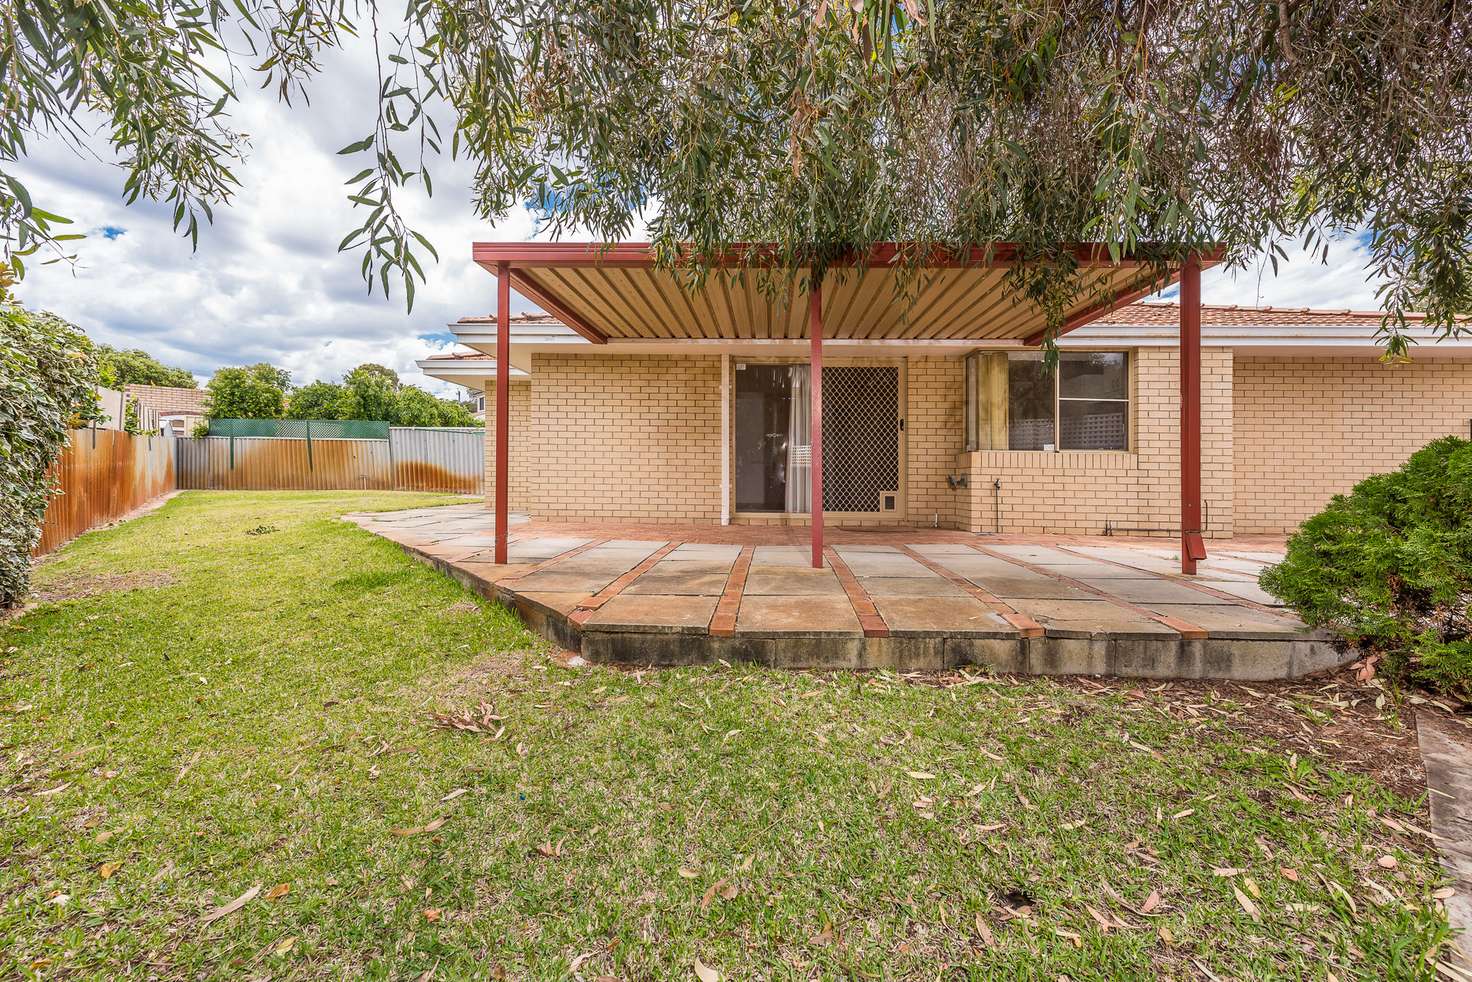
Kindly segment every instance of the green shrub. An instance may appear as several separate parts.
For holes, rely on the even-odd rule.
[[[24,597],[29,581],[31,551],[39,540],[43,518],[52,487],[47,471],[66,444],[68,429],[95,416],[97,367],[92,344],[80,330],[50,313],[32,313],[12,303],[0,303],[0,610],[16,605]]]
[[[1326,628],[1366,653],[1383,656],[1382,668],[1393,677],[1413,681],[1465,701],[1472,701],[1472,442],[1450,437],[1435,441],[1413,455],[1400,470],[1363,479],[1350,494],[1336,496],[1324,511],[1307,520],[1289,540],[1285,561],[1263,572],[1261,585],[1287,602],[1312,626]]]

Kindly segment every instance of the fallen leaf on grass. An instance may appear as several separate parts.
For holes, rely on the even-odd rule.
[[[1286,879],[1292,882],[1298,882],[1299,879],[1299,875],[1296,869],[1285,867],[1280,867],[1280,874]]]
[[[702,897],[700,904],[700,910],[707,910],[717,895],[728,901],[734,899],[740,891],[735,884],[730,883],[723,878],[718,880],[710,886]]]
[[[975,918],[976,930],[984,945],[989,948],[995,947],[995,939],[993,933],[982,914],[978,912]]]
[[[1260,912],[1257,906],[1251,898],[1239,888],[1233,885],[1233,892],[1239,904],[1246,913],[1251,917],[1254,922],[1261,922]]]
[[[446,823],[448,816],[441,816],[429,822],[422,826],[397,829],[391,830],[393,835],[401,837],[411,836],[417,834],[436,831]]]
[[[721,977],[719,972],[703,963],[697,956],[693,964],[693,970],[696,977],[700,982],[719,982]]]
[[[260,885],[255,885],[248,889],[238,897],[226,904],[215,909],[202,917],[200,921],[201,925],[205,925],[236,912],[256,897],[261,891]]]
[[[289,936],[276,944],[273,950],[275,954],[284,954],[290,951],[294,947],[296,940],[296,936]]]
[[[1143,915],[1147,915],[1159,905],[1161,897],[1158,891],[1152,890],[1140,907],[1138,912]]]
[[[98,870],[98,875],[103,879],[109,879],[122,867],[123,863],[122,861],[102,863]]]
[[[1454,896],[1456,892],[1454,888],[1449,887],[1445,887],[1434,890],[1431,895],[1434,899],[1441,900],[1449,899]]]
[[[442,917],[442,910],[437,908],[430,908],[423,910],[422,915],[425,920],[432,923],[440,921]]]
[[[493,738],[498,740],[505,727],[498,725],[504,718],[496,714],[493,707],[485,701],[481,701],[474,709],[470,709],[430,714],[431,719],[437,727],[467,732],[495,734]]]
[[[1213,869],[1213,874],[1218,877],[1222,877],[1226,878],[1235,877],[1247,871],[1243,868],[1229,868],[1223,867]]]
[[[1376,862],[1381,868],[1388,869],[1395,869],[1399,863],[1394,856],[1387,854],[1377,858]]]
[[[467,793],[469,789],[465,788],[458,788],[453,790],[441,798],[441,802],[449,802]]]
[[[269,889],[265,894],[265,899],[269,901],[273,901],[285,896],[290,892],[291,888],[290,883],[282,882]]]
[[[918,771],[906,771],[907,775],[911,778],[917,780],[922,780],[926,781],[935,779],[936,775],[930,772]]]
[[[560,858],[563,854],[563,843],[566,839],[561,839],[556,843],[545,842],[536,846],[536,852],[540,855],[547,858]]]
[[[690,879],[696,879],[700,875],[698,871],[689,867],[681,867],[676,871],[681,878]]]
[[[97,833],[94,840],[98,845],[106,842],[114,836],[115,832],[112,830],[102,830]]]

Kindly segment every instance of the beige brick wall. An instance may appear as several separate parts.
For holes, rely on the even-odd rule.
[[[180,415],[203,416],[206,394],[205,390],[166,386],[157,386],[138,384],[129,384],[124,387],[124,394],[130,398],[136,398],[142,406],[157,410],[160,415]]]
[[[530,379],[517,379],[509,383],[509,445],[508,492],[510,508],[517,512],[532,512],[533,502],[530,493],[531,457],[536,440],[531,428],[532,385]],[[484,448],[485,452],[485,501],[488,508],[495,507],[496,414],[494,382],[487,382],[484,389],[486,408]]]
[[[1132,449],[1127,452],[1076,452],[984,451],[960,455],[960,465],[970,473],[970,498],[958,511],[958,525],[979,532],[997,531],[998,514],[1002,533],[1101,534],[1106,522],[1134,528],[1176,528],[1179,523],[1179,373],[1177,349],[1149,348],[1132,351]],[[1202,352],[1202,487],[1207,534],[1216,538],[1233,533],[1233,354],[1228,348],[1207,348]]]
[[[548,521],[604,520],[682,522],[719,522],[720,513],[719,405],[720,356],[592,355],[533,354],[531,381],[512,384],[511,495],[513,508]],[[487,482],[493,489],[494,449],[494,386],[487,387]],[[527,392],[518,403],[518,389]]]
[[[964,419],[964,360],[960,358],[910,358],[908,362],[907,408],[906,415],[908,467],[908,523],[919,526],[931,526],[938,519],[941,527],[955,527],[958,521],[958,507],[968,493],[964,489],[950,490],[946,475],[964,473],[956,464],[965,446]]]
[[[1236,524],[1238,534],[1286,532],[1323,507],[1333,494],[1345,492],[1366,475],[1396,469],[1412,452],[1436,438],[1448,435],[1467,436],[1472,410],[1472,363],[1465,359],[1421,355],[1407,365],[1387,365],[1368,355],[1351,358],[1240,356],[1234,365]]]

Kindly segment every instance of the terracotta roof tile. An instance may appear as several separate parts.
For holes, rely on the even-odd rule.
[[[1332,310],[1325,309],[1265,306],[1261,307],[1202,304],[1202,324],[1207,325],[1238,326],[1265,326],[1291,324],[1313,324],[1360,323],[1368,320],[1378,322],[1383,314],[1378,311]],[[1176,325],[1179,319],[1179,304],[1171,302],[1148,302],[1140,301],[1121,308],[1098,319],[1095,323],[1117,325]],[[1410,314],[1407,320],[1416,321],[1423,319],[1421,315]]]

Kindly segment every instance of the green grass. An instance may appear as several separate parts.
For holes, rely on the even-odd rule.
[[[690,979],[696,958],[728,978],[1108,978],[1135,977],[1430,978],[1426,955],[1447,933],[1430,895],[1440,875],[1424,847],[1387,829],[1381,817],[1418,823],[1419,806],[1364,778],[1277,751],[1232,724],[1229,704],[1204,694],[1190,711],[1156,693],[1098,692],[1047,680],[984,679],[945,687],[892,676],[774,672],[741,667],[633,672],[563,666],[513,618],[336,516],[347,511],[418,506],[436,498],[400,494],[185,493],[152,515],[79,540],[37,571],[37,588],[58,595],[91,577],[145,575],[146,587],[41,604],[0,631],[0,975],[157,976],[540,978]],[[502,736],[437,728],[428,714],[476,707],[492,704]],[[201,917],[258,885],[261,895],[209,924]]]

